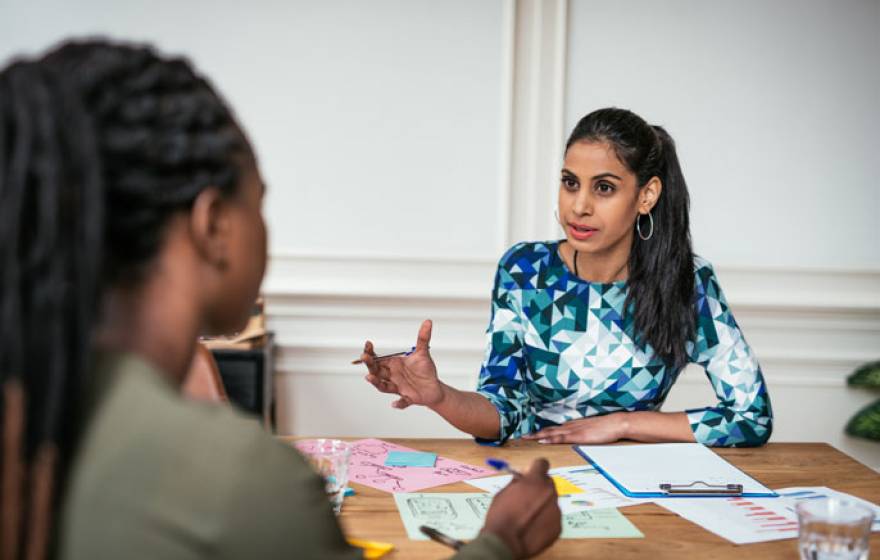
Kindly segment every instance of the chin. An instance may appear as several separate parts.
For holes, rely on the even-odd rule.
[[[236,317],[223,317],[208,322],[203,329],[203,335],[211,337],[222,337],[234,335],[242,331],[247,325],[250,317],[250,313],[243,313]]]

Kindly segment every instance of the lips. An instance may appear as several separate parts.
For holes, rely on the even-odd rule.
[[[588,239],[598,232],[598,230],[589,226],[579,224],[575,224],[569,223],[568,227],[570,235],[575,239],[580,240],[584,240]]]

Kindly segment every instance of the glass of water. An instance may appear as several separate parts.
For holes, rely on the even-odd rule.
[[[799,525],[799,542],[800,556],[802,560],[867,560],[869,552],[869,539],[874,516],[873,512],[865,506],[852,501],[835,498],[803,500],[796,505]]]
[[[350,444],[337,439],[313,439],[299,441],[295,443],[296,448],[309,460],[315,470],[323,477],[327,494],[335,513],[340,514],[345,491],[348,481],[348,467],[351,449]]]

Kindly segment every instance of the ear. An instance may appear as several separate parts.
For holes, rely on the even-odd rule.
[[[640,189],[639,193],[638,212],[643,215],[649,213],[657,203],[661,194],[663,185],[661,181],[658,177],[654,176]]]
[[[202,190],[197,196],[193,203],[189,216],[189,226],[194,247],[197,252],[207,263],[221,269],[225,268],[227,264],[230,224],[225,198],[216,187],[209,187]]]

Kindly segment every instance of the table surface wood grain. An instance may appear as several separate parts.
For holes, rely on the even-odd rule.
[[[592,539],[560,540],[537,558],[543,559],[567,559],[688,558],[798,558],[796,539],[744,545],[735,545],[655,504],[643,504],[619,510],[646,536],[641,539]],[[714,449],[717,453],[770,488],[801,486],[826,486],[880,504],[880,475],[829,445],[821,443],[771,443],[759,448]],[[408,539],[392,495],[363,485],[351,484],[357,494],[345,499],[340,521],[348,537],[395,543],[395,551],[385,558],[426,560],[450,557],[450,550],[431,541],[413,541]],[[583,459],[568,445],[543,445],[522,440],[512,441],[502,447],[481,446],[468,439],[411,439],[385,438],[386,441],[475,465],[484,465],[487,458],[494,457],[504,459],[517,469],[526,469],[534,458],[546,457],[554,467],[585,464]],[[479,490],[463,482],[424,490],[428,492],[473,492]],[[880,533],[871,537],[871,556],[880,558]],[[280,438],[289,441],[302,438]]]

